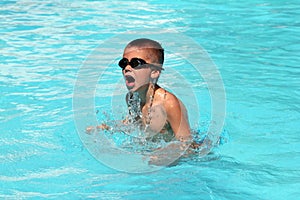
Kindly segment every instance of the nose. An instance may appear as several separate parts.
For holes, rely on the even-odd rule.
[[[130,65],[127,65],[124,69],[125,74],[126,72],[130,72],[132,69]]]

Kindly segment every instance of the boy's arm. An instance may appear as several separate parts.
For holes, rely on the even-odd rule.
[[[172,130],[173,130],[174,134],[178,141],[173,141],[175,142],[170,143],[163,148],[152,152],[148,159],[149,159],[148,163],[152,165],[162,166],[166,166],[170,165],[178,160],[185,152],[191,144],[192,140],[191,133],[186,110],[183,104],[172,94],[169,92],[165,101],[165,109],[167,113],[167,120],[171,126]]]
[[[181,102],[176,96],[170,93],[169,93],[165,102],[165,107],[167,114],[167,119],[171,126],[176,138],[181,141],[186,141],[191,139],[191,132],[188,120],[187,112],[185,107]]]

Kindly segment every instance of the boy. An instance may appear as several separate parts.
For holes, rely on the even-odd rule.
[[[160,87],[157,83],[159,77],[161,73],[164,60],[164,51],[161,45],[156,41],[144,38],[131,41],[125,48],[123,53],[123,57],[119,62],[119,66],[122,70],[123,77],[124,77],[126,86],[129,91],[126,97],[127,104],[129,109],[129,118],[124,121],[125,124],[135,121],[140,121],[142,128],[148,136],[154,136],[154,134],[163,134],[168,138],[172,138],[175,136],[177,140],[183,141],[187,141],[191,139],[191,132],[188,120],[187,112],[185,107],[179,99],[173,94]],[[102,124],[96,128],[99,129],[109,129],[108,125]],[[88,133],[93,128],[87,128]]]

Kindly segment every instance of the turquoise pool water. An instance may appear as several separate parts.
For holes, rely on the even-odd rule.
[[[297,199],[300,194],[300,162],[299,131],[300,107],[299,28],[299,2],[261,1],[257,0],[249,2],[234,1],[153,1],[136,2],[132,1],[24,1],[5,1],[0,2],[0,88],[1,94],[0,103],[0,199],[38,199],[42,198],[59,199],[227,199]],[[72,106],[73,90],[79,70],[90,53],[102,42],[123,32],[139,28],[155,28],[174,29],[198,42],[210,55],[220,71],[226,91],[226,117],[225,128],[229,136],[226,143],[214,149],[213,153],[203,158],[194,157],[185,159],[178,164],[152,173],[140,174],[130,174],[110,169],[95,159],[86,149],[79,138],[75,127]],[[201,105],[210,103],[205,92],[205,84],[190,77],[191,84],[204,95]],[[175,59],[167,62],[169,66],[180,66],[181,61]],[[166,84],[167,79],[162,79],[167,87],[178,86],[173,80]],[[190,74],[188,68],[181,71],[181,75],[189,78]],[[209,112],[209,108],[204,108],[204,117]],[[95,106],[101,110],[101,102]]]

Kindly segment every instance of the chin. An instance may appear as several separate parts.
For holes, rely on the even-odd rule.
[[[132,89],[128,88],[127,88],[129,92],[135,92],[137,90],[135,90],[131,88]]]
[[[126,86],[128,90],[128,91],[133,92],[137,91],[137,88],[136,87],[132,87]]]
[[[128,91],[132,92],[136,92],[142,88],[142,86],[136,86],[136,85],[132,87],[127,86]]]

